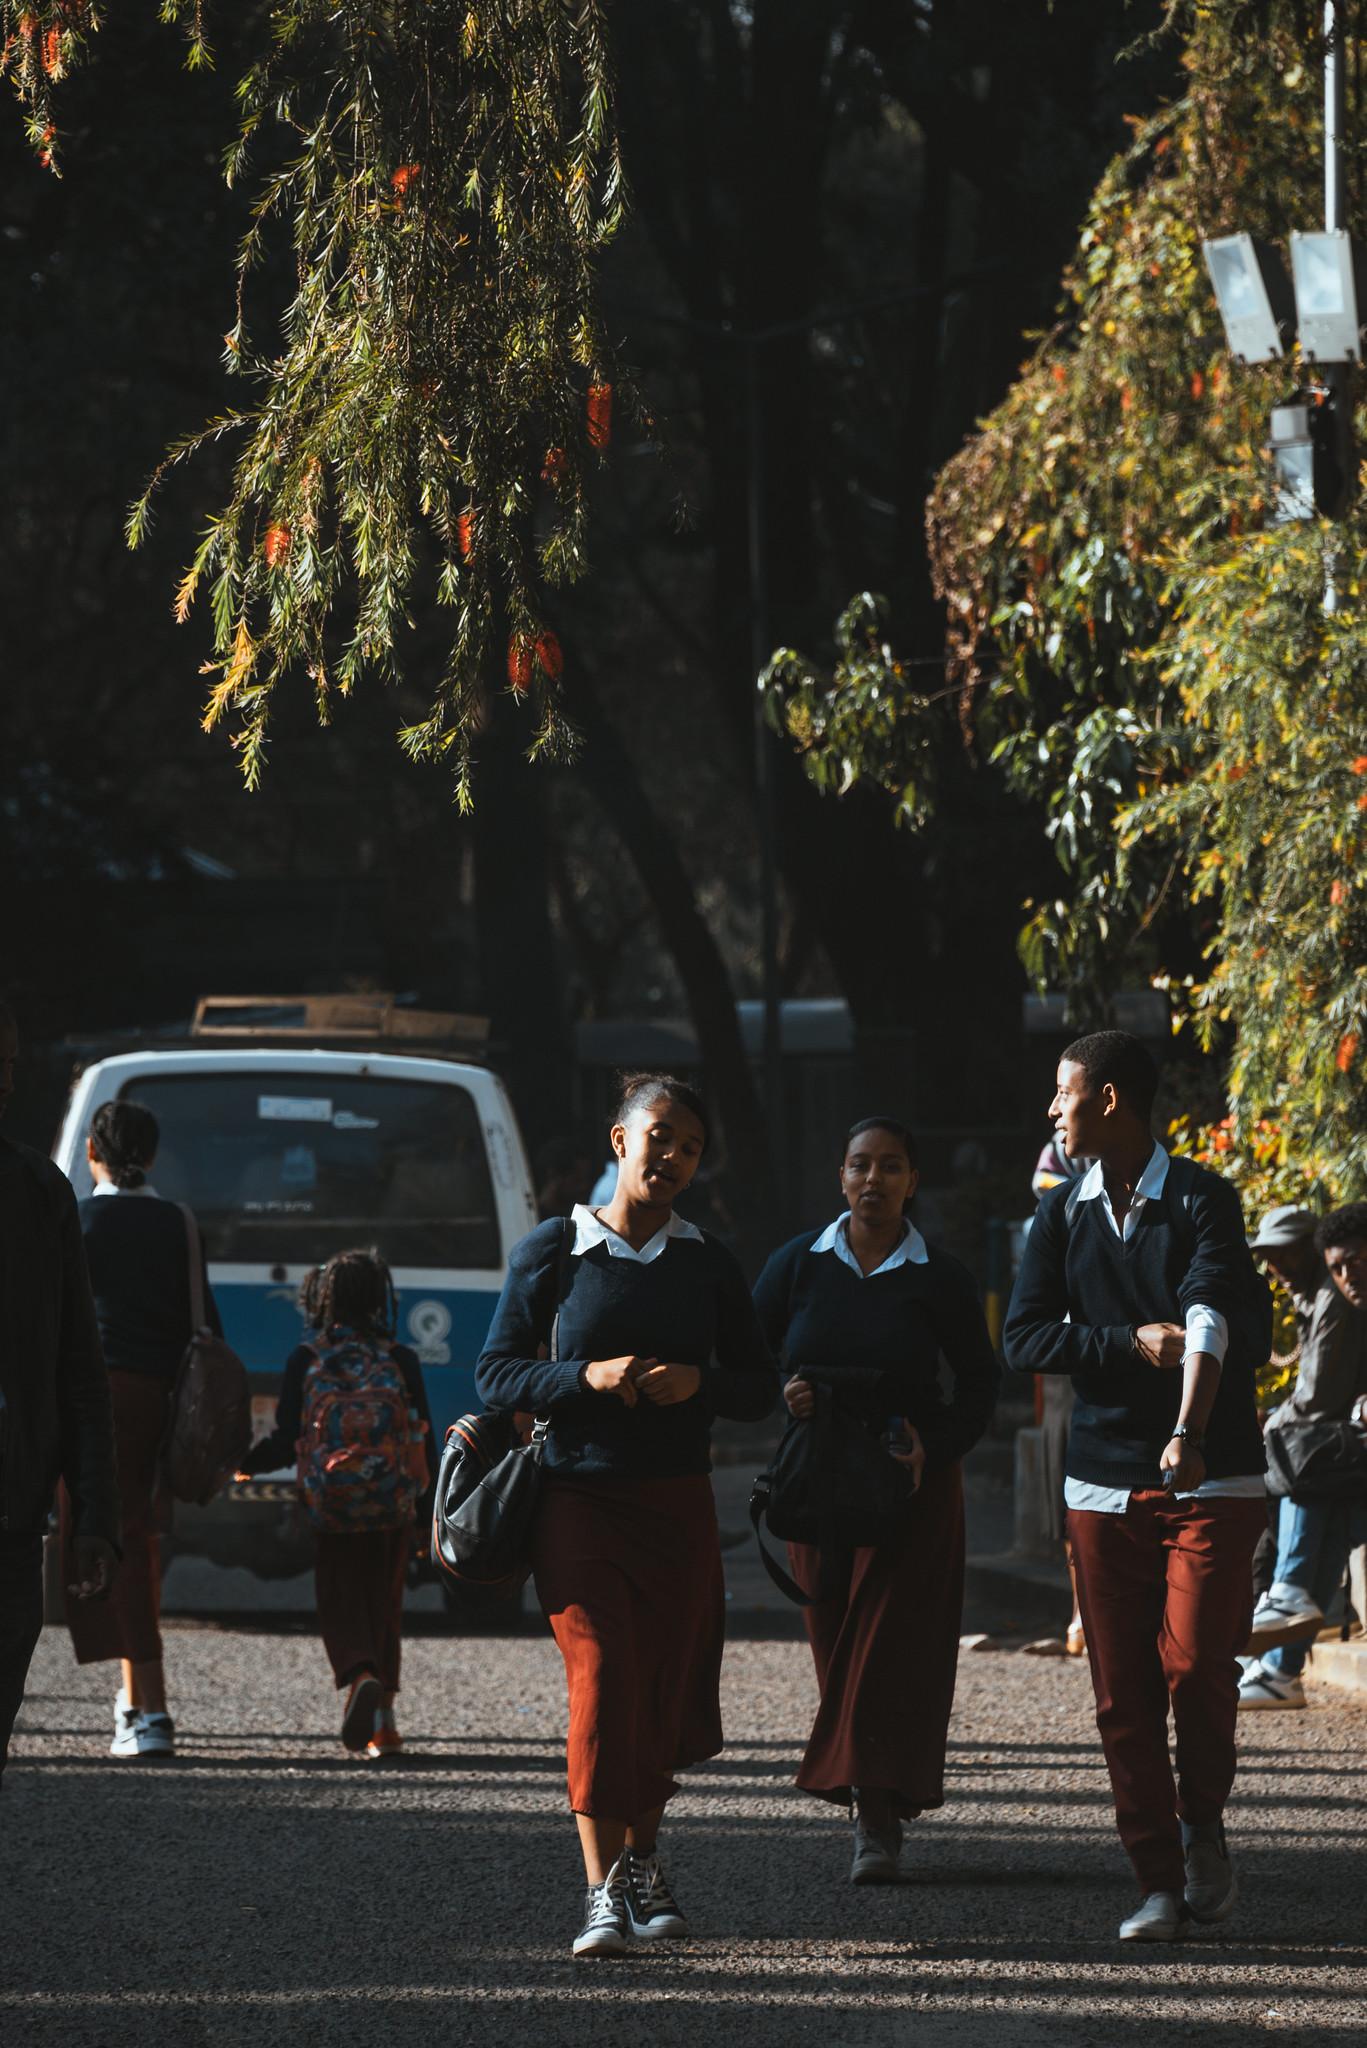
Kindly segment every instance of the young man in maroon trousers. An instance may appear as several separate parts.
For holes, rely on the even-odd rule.
[[[1119,1929],[1122,1940],[1173,1940],[1193,1921],[1223,1921],[1233,1908],[1237,1889],[1224,1837],[1223,1811],[1234,1777],[1239,1652],[1247,1641],[1252,1611],[1251,1558],[1267,1515],[1253,1376],[1271,1348],[1271,1299],[1248,1251],[1238,1196],[1217,1174],[1166,1153],[1149,1128],[1157,1071],[1141,1041],[1109,1030],[1078,1039],[1062,1055],[1051,1114],[1069,1157],[1091,1156],[1095,1163],[1082,1179],[1045,1194],[1030,1232],[1003,1336],[1007,1364],[1020,1372],[1069,1374],[1076,1392],[1066,1464],[1068,1520],[1102,1738],[1121,1836],[1139,1880],[1142,1902]],[[1177,1783],[1167,1757],[1169,1707],[1176,1733]]]

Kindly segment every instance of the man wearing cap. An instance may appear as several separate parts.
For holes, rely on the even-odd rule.
[[[1367,1313],[1338,1285],[1326,1262],[1326,1253],[1360,1241],[1367,1250],[1367,1205],[1356,1204],[1332,1213],[1318,1224],[1309,1209],[1286,1204],[1268,1211],[1249,1246],[1292,1298],[1299,1344],[1299,1365],[1292,1392],[1267,1420],[1268,1430],[1348,1417],[1357,1397],[1367,1391]],[[1367,1540],[1367,1529],[1346,1503],[1298,1501],[1284,1497],[1279,1504],[1276,1565],[1272,1584],[1257,1603],[1249,1646],[1255,1655],[1240,1681],[1240,1709],[1302,1709],[1306,1703],[1301,1677],[1309,1646],[1340,1586],[1351,1543]]]

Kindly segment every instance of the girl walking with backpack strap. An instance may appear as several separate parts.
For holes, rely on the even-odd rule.
[[[761,1419],[776,1403],[777,1381],[743,1275],[729,1251],[674,1211],[701,1161],[708,1134],[707,1114],[696,1092],[670,1076],[628,1076],[610,1136],[620,1172],[611,1202],[544,1223],[512,1250],[506,1284],[476,1373],[480,1394],[493,1410],[549,1417],[543,1484],[533,1543],[535,1585],[565,1661],[569,1700],[568,1780],[588,1882],[587,1910],[573,1953],[583,1957],[621,1954],[632,1938],[682,1937],[689,1930],[660,1865],[657,1831],[679,1769],[717,1754],[723,1746],[718,1694],[724,1620],[722,1569],[710,1475],[709,1436],[714,1418]]]
[[[176,1376],[196,1321],[188,1251],[186,1211],[159,1195],[148,1179],[161,1136],[153,1111],[135,1101],[119,1100],[102,1104],[92,1118],[86,1152],[95,1191],[79,1203],[81,1228],[112,1401],[122,1526],[122,1554],[107,1603],[72,1603],[67,1618],[78,1663],[121,1659],[123,1684],[116,1698],[111,1756],[129,1761],[161,1760],[174,1754],[174,1725],[168,1713],[159,1614],[161,1571],[159,1545],[170,1507],[160,1464]],[[222,1329],[195,1234],[205,1322],[219,1336]],[[61,1498],[64,1549],[69,1553],[72,1535],[69,1499],[64,1488]]]
[[[382,1760],[402,1751],[393,1708],[400,1681],[402,1606],[408,1558],[430,1527],[429,1412],[418,1356],[394,1339],[396,1301],[390,1270],[377,1251],[356,1249],[339,1253],[305,1280],[300,1302],[312,1334],[286,1362],[273,1432],[254,1446],[239,1477],[275,1470],[296,1460],[301,1503],[316,1532],[315,1582],[320,1630],[338,1688],[347,1690],[340,1739],[349,1750]]]
[[[958,1261],[926,1243],[905,1213],[918,1183],[914,1141],[903,1125],[885,1117],[857,1122],[848,1135],[839,1176],[847,1210],[813,1240],[809,1230],[773,1254],[757,1282],[755,1297],[765,1334],[781,1357],[788,1411],[799,1420],[815,1415],[818,1390],[885,1443],[916,1480],[899,1529],[886,1541],[832,1554],[805,1542],[788,1545],[792,1573],[812,1603],[802,1608],[820,1689],[820,1705],[796,1783],[816,1798],[852,1807],[855,1826],[852,1883],[897,1882],[904,1821],[942,1804],[947,1731],[955,1684],[964,1581],[964,1512],[960,1461],[989,1424],[1000,1373],[974,1283]],[[949,1398],[941,1389],[940,1358],[953,1376]]]

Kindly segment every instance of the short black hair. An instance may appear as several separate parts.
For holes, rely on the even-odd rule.
[[[916,1143],[911,1131],[897,1119],[886,1116],[872,1116],[860,1120],[851,1126],[846,1135],[844,1149],[846,1154],[855,1138],[869,1131],[880,1130],[891,1136],[905,1149],[910,1167],[914,1170],[918,1163]]]
[[[1151,1116],[1158,1085],[1158,1070],[1153,1057],[1140,1039],[1131,1033],[1118,1030],[1103,1030],[1082,1036],[1064,1049],[1060,1060],[1077,1064],[1084,1072],[1089,1088],[1096,1089],[1109,1084],[1135,1113],[1146,1120]]]
[[[1359,1200],[1327,1212],[1317,1223],[1314,1232],[1315,1249],[1323,1258],[1331,1248],[1341,1248],[1351,1244],[1367,1243],[1367,1201]]]
[[[159,1142],[159,1125],[153,1112],[143,1104],[129,1099],[104,1102],[93,1114],[89,1136],[96,1158],[109,1172],[116,1187],[127,1190],[142,1186],[146,1179],[146,1170],[155,1156]]]
[[[627,1072],[619,1077],[619,1100],[612,1123],[626,1125],[636,1111],[658,1099],[666,1099],[689,1111],[702,1126],[705,1145],[710,1133],[709,1118],[702,1096],[690,1085],[667,1073],[653,1072]]]

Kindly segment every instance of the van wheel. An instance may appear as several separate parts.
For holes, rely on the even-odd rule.
[[[455,1632],[476,1634],[496,1631],[500,1628],[519,1624],[524,1611],[525,1586],[510,1595],[498,1595],[455,1583],[444,1578],[440,1582],[446,1615]]]

